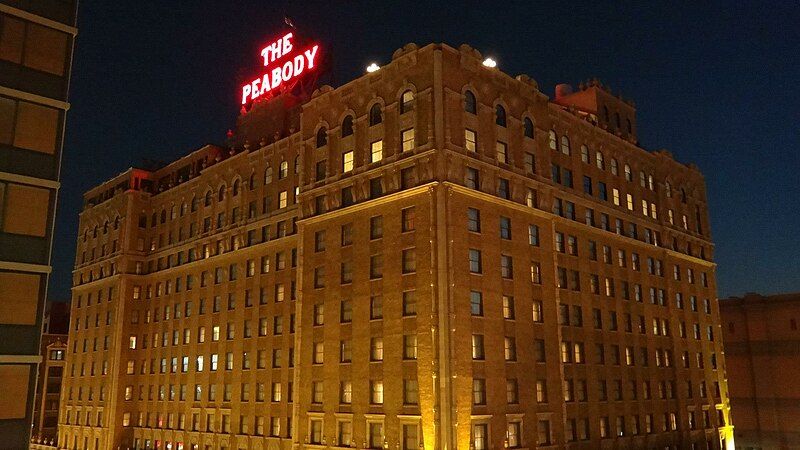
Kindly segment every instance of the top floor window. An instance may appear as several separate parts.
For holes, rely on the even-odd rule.
[[[501,105],[497,105],[496,108],[496,124],[500,126],[505,127],[507,126],[506,113],[505,108]]]
[[[473,114],[477,114],[477,103],[475,95],[471,91],[467,90],[464,95],[465,105],[464,107],[466,112]]]
[[[223,201],[225,198],[226,186],[223,184],[224,185],[220,186],[218,194],[218,201]]]
[[[372,126],[382,123],[382,113],[380,104],[376,103],[371,108],[369,112],[369,125]]]
[[[413,110],[413,105],[414,95],[411,90],[405,90],[401,96],[400,113],[403,114],[412,110]]]
[[[534,138],[534,125],[531,119],[526,117],[523,122],[524,136],[528,138]]]
[[[327,145],[327,131],[325,127],[321,127],[318,131],[316,137],[316,147],[319,148],[324,146]]]
[[[571,152],[570,143],[568,136],[564,135],[562,135],[561,140],[561,152],[566,155],[570,155]]]
[[[549,148],[552,150],[557,150],[557,136],[555,131],[550,129],[548,138]]]
[[[349,136],[353,134],[353,118],[350,114],[343,119],[341,127],[341,136],[344,137]]]

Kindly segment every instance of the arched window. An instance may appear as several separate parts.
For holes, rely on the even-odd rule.
[[[98,231],[98,227],[96,224],[93,229],[93,238],[96,238],[97,236]]]
[[[613,157],[610,163],[612,175],[618,175],[618,161],[615,159]]]
[[[557,150],[557,136],[555,131],[550,129],[548,139],[549,144],[549,148],[552,150]]]
[[[232,187],[232,195],[234,196],[238,196],[240,189],[240,185],[241,183],[239,179],[236,179],[233,184]]]
[[[196,211],[199,205],[199,201],[196,196],[193,196],[191,203],[191,211],[194,212]]]
[[[285,161],[281,161],[279,168],[279,176],[278,174],[279,179],[281,179],[285,178],[288,174],[288,162],[284,160]]]
[[[209,189],[205,195],[204,204],[206,206],[210,206],[212,202],[212,193]]]
[[[173,204],[171,207],[170,214],[170,219],[174,219],[173,220],[177,218],[177,206]]]
[[[625,164],[624,168],[625,176],[626,180],[630,182],[631,180],[632,182],[633,178],[631,167],[627,164]]]
[[[180,216],[182,217],[187,211],[187,204],[184,200],[184,202],[182,202],[180,210]]]
[[[587,146],[585,145],[581,145],[581,159],[583,163],[588,163],[590,162],[589,157],[589,150]]]
[[[596,165],[598,169],[604,170],[605,167],[604,162],[604,156],[601,151],[597,151],[596,154]]]
[[[372,126],[382,123],[382,113],[380,104],[376,103],[370,108],[369,115],[369,125]]]
[[[151,216],[151,227],[155,227],[157,224],[157,213],[155,212],[153,212]]]
[[[685,188],[681,188],[681,199],[682,203],[686,203],[687,201],[687,197]]]
[[[325,127],[321,127],[318,131],[316,137],[316,147],[319,148],[324,146],[327,145],[327,130]]]
[[[163,224],[166,222],[167,215],[166,210],[162,209],[161,213],[160,214],[160,223]]]
[[[501,105],[498,104],[496,107],[496,125],[503,126],[501,127],[506,127],[507,125],[505,108]]]
[[[531,119],[526,117],[523,122],[524,136],[528,138],[534,138],[534,127],[533,123]]]
[[[615,124],[617,129],[621,129],[621,125],[620,116],[618,112],[615,112]]]
[[[473,114],[477,114],[477,104],[475,95],[471,91],[467,90],[464,95],[465,105],[464,107],[466,112]]]
[[[264,184],[266,185],[271,183],[272,181],[273,175],[273,171],[270,165],[266,165],[268,166],[265,168],[264,177]]]
[[[218,191],[218,201],[224,201],[225,197],[226,187],[223,183],[223,185],[221,185]]]
[[[569,139],[567,135],[562,135],[561,138],[561,152],[566,155],[569,155],[571,152],[570,143]]]
[[[671,187],[671,183],[668,181],[666,181],[665,184],[665,189],[666,197],[671,198],[672,196]]]
[[[249,189],[251,190],[255,188],[256,181],[255,177],[255,173],[251,173],[248,184]]]
[[[115,230],[118,229],[120,221],[120,220],[119,216],[117,216],[114,221],[114,228]]]
[[[344,137],[349,136],[353,134],[353,118],[350,114],[343,119],[341,127],[341,136]]]
[[[299,173],[300,169],[300,157],[301,156],[297,155],[294,160],[294,173],[297,174]]]
[[[103,234],[107,234],[108,230],[109,221],[108,223],[107,219],[104,223],[103,230]]]
[[[400,112],[402,114],[413,110],[413,105],[414,95],[411,90],[407,90],[402,93],[401,97]]]
[[[630,119],[628,118],[626,118],[626,125],[627,133],[631,134],[632,132],[632,123]]]

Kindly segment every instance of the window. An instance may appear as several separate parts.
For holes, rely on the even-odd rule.
[[[477,103],[475,95],[471,91],[467,90],[464,95],[465,104],[464,108],[467,113],[476,114],[477,112]]]
[[[500,217],[499,223],[500,227],[500,235],[501,239],[507,240],[511,240],[511,219],[506,217]]]
[[[403,335],[403,359],[409,360],[413,360],[417,359],[417,335]]]
[[[380,405],[378,404],[383,404],[384,400],[383,382],[379,380],[374,380],[370,382],[370,390],[371,394],[370,399],[371,404]],[[374,424],[371,424],[370,426],[371,430]],[[382,438],[381,443],[382,445]]]
[[[553,150],[557,150],[557,136],[555,131],[554,130],[550,130],[548,136],[548,144],[550,149]]]
[[[568,136],[562,134],[561,139],[561,152],[566,155],[570,155],[571,151],[570,142]]]
[[[353,151],[348,151],[343,154],[343,172],[346,173],[352,171],[354,167],[354,156]]]
[[[473,405],[486,405],[486,398],[485,379],[475,378],[473,380]]]
[[[369,125],[372,126],[382,123],[382,112],[380,103],[374,103],[370,109],[369,114]]]
[[[316,147],[319,148],[323,147],[323,146],[327,145],[327,130],[325,127],[321,127],[318,131],[316,137]]]
[[[467,221],[467,225],[468,231],[477,232],[479,233],[481,231],[480,222],[480,210],[473,208],[468,208]]]
[[[400,114],[403,114],[412,110],[413,110],[413,106],[414,96],[413,92],[411,90],[407,90],[402,93],[401,97],[400,106]]]
[[[503,142],[497,141],[496,146],[497,159],[499,162],[507,164],[508,162],[508,148],[507,144]]]
[[[528,174],[535,174],[536,166],[535,159],[535,155],[527,151],[524,156],[524,160],[525,172]]]
[[[523,121],[523,126],[524,136],[528,138],[534,138],[534,125],[531,119],[526,117]]]
[[[409,249],[402,250],[402,273],[406,274],[416,272],[416,253],[414,248]]]
[[[469,249],[469,262],[470,272],[478,274],[482,273],[482,269],[481,252],[476,249]]]
[[[401,214],[401,230],[404,232],[413,231],[415,228],[415,208],[413,207],[402,209]]]
[[[477,137],[475,131],[469,129],[465,129],[465,150],[472,152],[476,152],[477,148]]]
[[[343,119],[341,127],[341,136],[344,137],[349,136],[353,134],[353,117],[349,115]]]
[[[534,323],[544,323],[543,316],[543,305],[542,301],[538,300],[534,300],[532,303],[532,317]]]
[[[401,133],[401,140],[402,144],[401,149],[402,152],[412,151],[415,146],[415,131],[412,127],[411,129],[403,130]]]
[[[513,279],[513,261],[512,256],[506,255],[500,255],[501,269],[501,276],[506,279]]]
[[[479,334],[472,334],[472,360],[481,360],[485,359],[484,346],[484,336]]]
[[[466,170],[465,185],[469,188],[477,190],[480,190],[480,179],[479,170],[471,167],[467,167]]]
[[[552,444],[551,437],[550,420],[539,420],[537,426],[537,445],[544,446]]]
[[[539,227],[536,225],[529,225],[528,232],[529,230],[529,244],[533,246],[539,246],[540,243],[539,238]]]
[[[402,299],[402,313],[404,317],[416,316],[416,300],[415,291],[404,291]]]
[[[370,218],[370,239],[373,240],[378,239],[383,237],[382,216],[374,216]]]
[[[470,296],[471,314],[474,316],[483,316],[483,300],[482,293],[478,291],[471,291]]]
[[[382,140],[377,140],[379,141],[372,142],[370,148],[370,163],[381,161],[383,157],[382,144]]]

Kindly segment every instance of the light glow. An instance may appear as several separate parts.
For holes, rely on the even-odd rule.
[[[263,64],[267,69],[262,76],[253,80],[249,83],[242,86],[242,94],[241,101],[242,105],[272,92],[282,85],[286,85],[306,72],[312,70],[316,67],[316,60],[319,48],[316,44],[306,49],[293,52],[294,46],[292,42],[294,34],[290,32],[266,46],[261,50],[260,54],[263,59]]]
[[[495,68],[497,66],[497,62],[493,59],[491,57],[487,57],[483,62],[482,64],[487,67],[491,68]]]
[[[372,73],[378,71],[380,68],[377,64],[373,62],[366,68],[366,70],[368,73]]]

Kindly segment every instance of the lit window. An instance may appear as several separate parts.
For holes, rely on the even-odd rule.
[[[288,203],[288,195],[287,191],[281,191],[279,194],[279,208],[283,208],[287,207]]]
[[[465,129],[465,149],[468,151],[475,152],[477,148],[477,143],[476,145],[477,137],[475,131],[469,129]]]
[[[497,160],[502,163],[508,163],[508,147],[506,143],[498,141],[496,144]]]
[[[354,155],[353,151],[348,151],[343,154],[343,172],[346,173],[352,171],[354,167]]]
[[[382,139],[371,143],[370,152],[370,162],[372,163],[376,162],[381,161],[383,157],[382,144]]]
[[[415,146],[415,130],[413,128],[402,131],[401,135],[402,147],[401,147],[403,152],[412,151]]]

